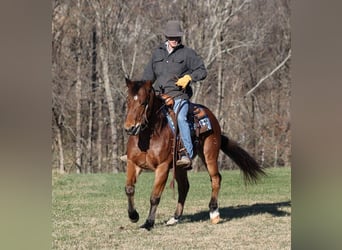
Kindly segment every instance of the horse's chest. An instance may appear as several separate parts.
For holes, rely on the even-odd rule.
[[[168,138],[160,138],[156,139],[152,137],[147,141],[139,141],[137,145],[139,149],[136,153],[134,159],[135,164],[142,168],[146,169],[150,169],[154,170],[161,164],[165,163],[169,164],[172,160],[172,141]]]

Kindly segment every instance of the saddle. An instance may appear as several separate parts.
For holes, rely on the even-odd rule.
[[[212,126],[208,115],[207,114],[203,105],[198,104],[190,102],[189,107],[187,118],[189,122],[192,141],[195,147],[197,147],[199,142],[199,136],[207,134],[212,131]],[[159,97],[163,100],[165,106],[163,109],[164,114],[167,118],[168,124],[173,132],[176,133],[176,123],[175,114],[173,110],[174,101],[173,98],[165,94],[161,94]],[[181,140],[177,140],[176,150],[178,153],[178,158],[180,158],[186,151],[183,144]],[[177,134],[177,139],[179,136],[179,131]]]
[[[190,102],[189,104],[189,108],[187,117],[190,124],[190,129],[192,133],[192,138],[194,134],[197,138],[198,136],[212,130],[212,128],[210,120],[205,110],[203,105],[198,104]],[[159,97],[163,100],[165,107],[163,111],[167,118],[169,125],[174,133],[175,131],[175,115],[173,111],[174,99],[171,97],[165,94],[160,94]]]

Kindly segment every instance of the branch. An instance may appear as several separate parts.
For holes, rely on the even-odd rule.
[[[247,47],[252,46],[246,42],[247,43],[243,43],[240,45],[236,45],[236,46],[225,49],[222,50],[214,55],[210,60],[207,58],[206,64],[208,68],[215,60],[218,55],[225,53],[230,53],[230,51],[243,47]]]
[[[251,94],[251,93],[255,91],[255,89],[259,87],[265,80],[271,76],[278,70],[282,67],[291,56],[291,49],[290,49],[288,54],[286,58],[274,69],[268,74],[259,80],[259,82],[243,96],[246,97]]]
[[[223,23],[226,23],[234,16],[243,8],[245,4],[247,4],[251,2],[250,0],[245,0],[242,4],[233,10],[223,21]]]

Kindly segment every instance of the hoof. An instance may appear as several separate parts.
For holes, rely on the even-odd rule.
[[[145,220],[147,221],[142,225],[141,224],[140,228],[145,229],[149,231],[154,227],[154,221]]]
[[[171,226],[177,224],[179,220],[174,218],[175,217],[173,217],[169,219],[166,223],[167,226]]]
[[[218,224],[220,221],[220,216],[216,216],[218,217],[212,218],[210,220],[213,225],[214,224]]]
[[[216,224],[219,223],[220,219],[219,211],[218,208],[217,209],[211,212],[210,213],[210,220],[212,224]]]
[[[135,223],[138,222],[139,218],[139,215],[137,211],[135,210],[131,211],[133,212],[128,212],[129,217],[131,221],[131,222]]]

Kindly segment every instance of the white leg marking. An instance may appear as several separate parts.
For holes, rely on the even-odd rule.
[[[212,212],[210,212],[210,219],[213,219],[219,216],[220,214],[219,213],[219,209],[218,208]]]
[[[174,218],[173,216],[172,218],[171,218],[167,221],[166,225],[168,225],[168,226],[177,224],[179,220]]]

